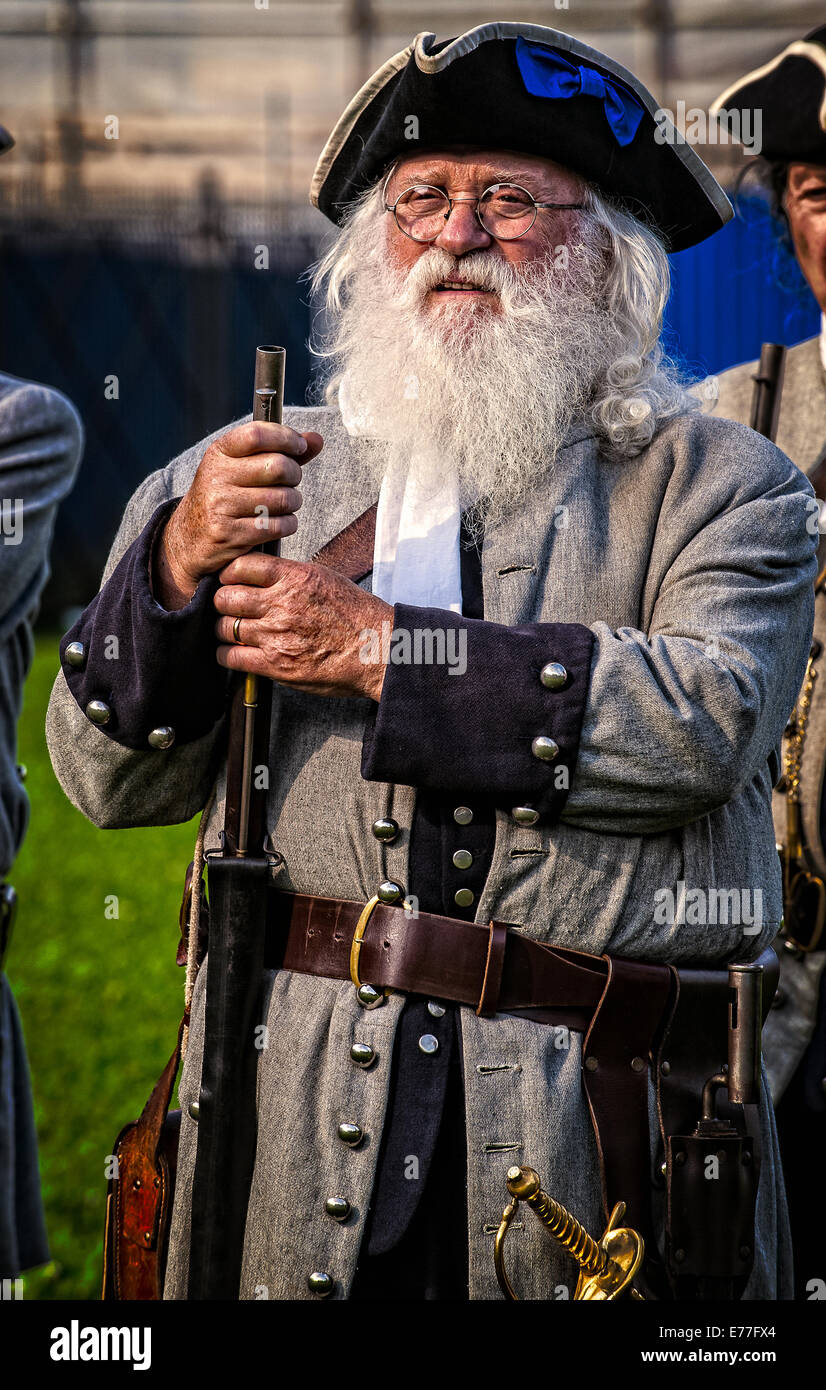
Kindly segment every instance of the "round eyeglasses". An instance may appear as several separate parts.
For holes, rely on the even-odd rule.
[[[475,203],[476,216],[483,229],[497,240],[517,239],[527,233],[534,224],[538,209],[579,210],[584,208],[584,203],[537,202],[527,190],[516,184],[498,182],[486,189],[478,198],[452,199],[439,187],[423,184],[415,185],[404,190],[393,204],[385,204],[385,211],[392,212],[399,230],[417,242],[430,242],[438,237],[456,204],[463,202]]]

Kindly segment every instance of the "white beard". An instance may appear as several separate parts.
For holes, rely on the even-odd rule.
[[[353,247],[345,302],[332,324],[328,344],[328,399],[346,374],[348,398],[385,446],[360,451],[377,484],[388,467],[408,466],[415,443],[416,468],[423,484],[436,486],[448,465],[457,473],[460,505],[470,513],[471,526],[477,530],[523,500],[536,485],[538,471],[548,471],[573,422],[591,400],[595,383],[622,354],[618,333],[601,304],[599,288],[605,265],[599,236],[581,225],[577,245],[568,247],[568,268],[559,268],[560,250],[552,246],[540,260],[515,266],[486,251],[456,256],[431,246],[408,271],[399,270],[388,259],[381,220],[375,225],[364,228]],[[498,304],[490,296],[440,297],[427,291],[453,273],[495,290]]]

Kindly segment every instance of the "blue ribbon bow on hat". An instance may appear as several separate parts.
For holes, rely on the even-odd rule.
[[[631,143],[640,125],[645,108],[636,97],[592,67],[574,65],[549,48],[528,42],[519,36],[516,41],[516,57],[522,79],[527,91],[536,96],[558,99],[568,99],[578,95],[592,96],[602,100],[606,118],[618,145],[625,146]]]

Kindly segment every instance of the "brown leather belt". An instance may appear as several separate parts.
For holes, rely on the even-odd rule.
[[[663,1288],[651,1207],[651,1135],[649,1131],[649,1080],[655,1079],[661,1144],[669,1133],[690,1133],[699,1116],[701,1091],[708,1077],[721,1071],[727,1060],[728,974],[726,967],[678,968],[608,956],[600,957],[535,941],[505,924],[493,922],[486,926],[424,912],[408,916],[403,907],[288,894],[273,889],[269,896],[265,965],[327,978],[368,982],[375,987],[425,995],[473,1007],[480,1016],[509,1013],[583,1033],[581,1077],[596,1137],[606,1218],[618,1199],[627,1203],[627,1220],[642,1233],[647,1248],[646,1273],[650,1288]],[[770,950],[762,955],[764,1017],[777,979],[777,959]],[[354,954],[353,942],[363,933],[361,948]]]
[[[408,916],[403,907],[377,903],[368,920],[359,957],[358,977],[374,986],[429,996],[470,1006],[483,1016],[515,1011],[536,1021],[564,1024],[585,1033],[603,995],[609,973],[608,959],[534,941],[506,924],[493,922],[488,926],[423,912]],[[323,977],[351,980],[351,946],[365,904],[275,891],[270,894],[265,962],[268,968],[282,968]],[[666,967],[626,962],[631,971],[667,973]]]

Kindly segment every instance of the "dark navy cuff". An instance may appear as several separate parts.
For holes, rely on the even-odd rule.
[[[545,819],[558,819],[569,795],[578,754],[581,727],[590,680],[593,633],[582,624],[534,623],[511,627],[463,617],[444,610],[396,604],[393,633],[386,647],[387,666],[381,699],[364,733],[361,771],[364,779],[399,783],[457,794],[483,796],[506,808],[525,807],[525,824],[534,810]]]
[[[217,664],[214,627],[218,617],[212,600],[219,584],[217,576],[205,576],[185,608],[167,612],[155,599],[150,588],[153,545],[180,499],[173,499],[160,506],[124,555],[101,590],[60,643],[60,660],[69,688],[80,709],[116,743],[137,750],[160,749],[192,742],[206,735],[224,714],[230,673]]]

